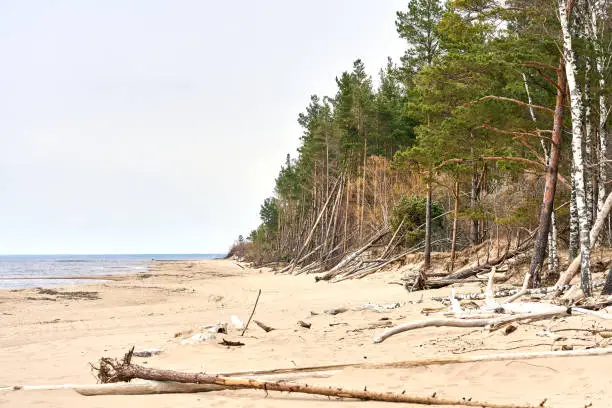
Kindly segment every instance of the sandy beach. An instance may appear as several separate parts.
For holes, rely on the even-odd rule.
[[[135,362],[151,367],[196,372],[221,372],[330,364],[397,361],[429,357],[559,349],[563,345],[579,348],[606,344],[607,340],[590,333],[587,329],[612,327],[612,322],[577,316],[520,325],[512,335],[465,328],[430,328],[399,334],[380,344],[373,344],[372,339],[384,326],[426,318],[421,312],[425,308],[441,307],[440,303],[430,300],[432,296],[450,294],[450,288],[409,293],[402,286],[388,283],[399,279],[402,270],[377,273],[360,280],[349,280],[334,284],[315,282],[312,275],[289,276],[241,267],[229,260],[154,263],[149,274],[128,276],[121,280],[55,288],[51,290],[27,289],[0,292],[0,386],[89,383],[97,382],[89,366],[103,356],[120,357],[133,345],[138,349],[161,348],[162,354],[146,358],[135,358]],[[457,364],[390,370],[346,369],[330,378],[307,379],[308,383],[385,392],[389,391],[444,398],[467,398],[498,403],[540,403],[545,397],[549,407],[582,407],[592,402],[594,407],[610,407],[612,378],[609,374],[612,356]],[[326,397],[252,390],[226,391],[192,394],[84,397],[71,390],[50,391],[9,391],[0,393],[0,405],[10,407],[171,407],[226,407],[322,407],[393,406],[388,403],[330,399]],[[212,341],[184,345],[176,334],[217,322],[229,322],[229,333]],[[243,338],[231,324],[232,314],[246,322],[260,288],[262,292],[254,318],[277,329],[267,333],[252,323]],[[369,310],[349,311],[335,315],[322,313],[326,308],[357,307],[369,303],[381,305],[399,303],[399,307],[381,312]],[[582,329],[561,332],[563,339],[537,336],[543,329]],[[224,337],[231,340],[241,339],[246,346],[230,348],[217,343]],[[478,284],[463,286],[458,292],[478,291]],[[298,326],[299,320],[312,323],[311,330]]]

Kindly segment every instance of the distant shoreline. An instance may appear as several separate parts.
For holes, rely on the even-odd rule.
[[[0,280],[4,281],[9,280],[78,280],[111,280],[118,281],[128,279],[130,274],[131,276],[138,275],[142,276],[146,275],[150,276],[150,274],[146,272],[136,272],[129,274],[116,274],[94,275],[83,275],[61,276],[22,276],[4,277],[0,277]]]

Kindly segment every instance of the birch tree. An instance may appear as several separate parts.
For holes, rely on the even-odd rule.
[[[590,269],[590,244],[588,222],[588,212],[585,188],[585,165],[583,151],[583,131],[582,126],[584,114],[583,96],[577,81],[578,66],[576,56],[573,48],[572,37],[570,32],[572,21],[572,2],[568,3],[564,0],[559,0],[558,4],[563,42],[563,55],[568,86],[570,94],[572,129],[572,174],[575,184],[576,207],[578,215],[581,261],[581,287],[586,296],[592,296],[592,287]]]
[[[606,124],[609,112],[607,100],[605,92],[606,84],[606,77],[605,73],[606,65],[606,55],[603,45],[603,41],[604,23],[607,11],[603,0],[592,0],[587,3],[587,12],[588,16],[586,25],[589,41],[593,49],[595,57],[595,62],[596,76],[598,84],[598,151],[598,189],[597,212],[599,213],[603,207],[606,194],[605,186],[607,181],[607,137],[608,137]]]

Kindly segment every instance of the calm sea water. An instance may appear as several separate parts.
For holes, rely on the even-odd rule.
[[[147,271],[147,265],[152,261],[170,261],[210,259],[224,256],[224,254],[128,254],[124,255],[0,255],[0,289],[11,289],[54,286],[96,282],[91,280],[67,279],[56,280],[43,278],[47,277],[90,275],[123,274],[128,273],[142,273]],[[40,279],[19,279],[24,277],[35,277]]]

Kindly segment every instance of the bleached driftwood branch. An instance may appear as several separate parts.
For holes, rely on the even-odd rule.
[[[468,319],[444,318],[424,320],[402,324],[389,329],[378,335],[374,339],[374,343],[379,343],[392,336],[403,332],[428,327],[488,327],[493,330],[505,324],[517,321],[526,320],[539,320],[557,316],[568,315],[568,309],[564,308],[538,313],[530,313],[517,315],[505,316],[497,318],[479,319]]]
[[[280,381],[266,381],[249,378],[240,378],[199,373],[188,373],[169,370],[154,369],[130,363],[132,351],[129,351],[121,362],[113,359],[105,358],[101,359],[98,371],[98,377],[102,383],[110,383],[126,381],[133,379],[139,379],[159,381],[169,381],[194,384],[207,384],[221,386],[228,389],[258,389],[267,391],[280,391],[301,393],[343,398],[378,401],[432,405],[449,405],[500,408],[535,408],[537,405],[528,405],[500,404],[462,399],[453,400],[438,398],[434,396],[425,397],[394,393],[374,392],[366,389],[360,390],[350,390],[337,387],[321,386]]]

